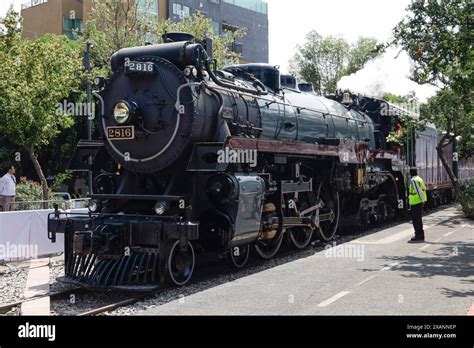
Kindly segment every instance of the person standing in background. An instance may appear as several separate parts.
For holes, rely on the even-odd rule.
[[[14,207],[16,192],[16,179],[15,175],[16,170],[14,166],[8,167],[8,172],[4,176],[0,178],[0,211],[14,211]]]
[[[412,220],[415,231],[415,235],[410,241],[411,243],[424,242],[425,238],[422,219],[423,207],[424,204],[427,200],[426,188],[423,179],[419,177],[416,168],[410,168],[410,174],[411,178],[409,188],[409,202]]]

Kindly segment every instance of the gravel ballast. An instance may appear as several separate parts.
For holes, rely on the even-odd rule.
[[[0,274],[0,304],[7,304],[16,302],[22,300],[24,297],[24,292],[28,275],[29,268],[22,267],[24,268],[19,268],[8,270]]]

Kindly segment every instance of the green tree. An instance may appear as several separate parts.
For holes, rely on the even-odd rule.
[[[466,212],[467,207],[462,196],[458,180],[443,153],[443,148],[452,143],[456,137],[460,136],[462,140],[462,146],[468,154],[473,132],[472,88],[474,84],[473,69],[474,62],[473,33],[473,6],[471,0],[417,0],[408,5],[406,18],[395,27],[393,44],[400,45],[414,61],[414,69],[412,79],[421,84],[428,83],[441,88],[436,96],[430,99],[424,111],[425,116],[445,131],[437,147],[438,155],[452,182],[457,197]]]
[[[91,54],[92,61],[94,68],[103,70],[103,74],[107,75],[109,62],[111,55],[122,48],[143,45],[147,42],[154,39],[150,33],[157,22],[156,16],[152,16],[145,10],[150,6],[148,1],[143,8],[143,1],[128,0],[116,1],[112,1],[94,0],[92,10],[88,20],[85,24],[83,34],[76,33],[75,37],[80,47],[85,50],[86,44],[89,41],[93,43],[94,47]]]
[[[380,47],[375,39],[361,37],[355,44],[351,45],[343,38],[330,36],[325,38],[315,31],[311,31],[306,37],[306,41],[302,46],[298,46],[296,53],[290,62],[290,70],[294,73],[301,79],[313,84],[317,93],[322,95],[336,92],[337,84],[341,77],[354,73],[361,69],[367,61],[377,56],[380,52]]]
[[[473,45],[473,6],[471,0],[415,0],[407,7],[407,17],[395,27],[393,44],[398,44],[406,51],[416,64],[413,74],[413,80],[421,84],[429,83],[441,88],[449,87],[458,93],[470,94],[472,90],[474,58]]]
[[[2,62],[0,70],[0,133],[13,143],[23,148],[28,154],[34,166],[43,188],[43,198],[48,200],[48,184],[41,165],[38,159],[38,151],[54,140],[61,130],[73,126],[73,121],[71,117],[63,114],[58,114],[57,103],[78,89],[78,73],[81,61],[74,43],[63,36],[46,35],[36,40],[22,40],[20,25],[19,15],[11,7],[5,18],[0,21],[6,27],[7,35],[0,37],[0,61]]]
[[[407,146],[414,132],[421,132],[426,130],[428,120],[426,118],[414,118],[409,112],[392,118],[392,127],[394,130],[390,132],[386,140],[389,143],[400,146]],[[421,105],[414,91],[411,91],[408,95],[402,96],[389,93],[385,93],[382,97],[382,99],[399,107],[408,111],[417,112],[413,109]],[[400,122],[403,131],[395,130],[396,122]]]
[[[474,112],[467,113],[465,109],[462,105],[465,99],[458,93],[449,88],[444,88],[428,101],[427,105],[422,108],[422,117],[434,123],[440,129],[444,131],[436,149],[439,157],[450,178],[453,185],[456,197],[461,205],[464,212],[468,213],[469,209],[459,184],[459,180],[450,165],[450,161],[444,154],[443,149],[454,142],[456,138],[461,137],[460,147],[461,155],[469,155],[473,148],[472,141],[474,137],[473,127],[474,121]]]
[[[356,43],[352,45],[348,55],[348,61],[347,68],[342,72],[343,76],[351,75],[362,69],[367,62],[371,60],[380,55],[382,49],[382,45],[378,43],[376,39],[364,37],[360,37]]]
[[[399,105],[405,105],[409,104],[418,103],[418,100],[414,91],[412,91],[407,95],[403,96],[397,95],[390,93],[385,93],[382,97],[382,99],[388,102]]]
[[[226,32],[221,35],[215,35],[211,19],[199,14],[187,17],[180,21],[174,22],[170,20],[158,21],[156,15],[152,15],[147,10],[152,3],[132,0],[114,1],[95,1],[89,20],[85,24],[84,34],[77,37],[80,47],[85,47],[85,43],[90,40],[94,45],[92,59],[95,70],[92,74],[98,74],[100,69],[100,73],[106,77],[108,73],[108,63],[113,53],[124,47],[141,46],[148,42],[156,44],[162,42],[162,35],[168,32],[180,31],[192,34],[198,39],[212,38],[214,58],[218,61],[219,66],[229,63],[233,63],[241,56],[228,49],[234,41],[245,35],[246,28],[239,29],[234,32]]]
[[[175,22],[169,19],[165,21],[160,22],[154,31],[154,34],[159,42],[161,42],[162,35],[168,32],[184,32],[192,34],[197,40],[204,40],[205,38],[209,38],[213,39],[213,58],[217,60],[218,69],[226,65],[237,63],[240,57],[240,54],[230,50],[231,45],[241,37],[246,36],[246,28],[240,28],[235,31],[226,31],[221,35],[215,35],[211,19],[205,17],[201,14],[195,14],[185,18],[181,21]]]

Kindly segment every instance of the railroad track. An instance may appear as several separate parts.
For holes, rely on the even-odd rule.
[[[52,293],[41,295],[35,296],[30,298],[24,299],[4,305],[0,305],[0,314],[6,314],[12,310],[17,307],[21,307],[22,304],[28,302],[40,299],[49,297],[51,300],[55,300],[64,298],[72,294],[76,294],[78,292],[84,292],[88,290],[81,288],[72,288]]]
[[[127,306],[132,305],[140,301],[157,295],[166,289],[162,290],[154,291],[155,292],[146,293],[121,301],[100,307],[84,312],[77,314],[77,316],[92,316],[108,312],[110,312],[119,308]]]
[[[65,299],[74,294],[75,296],[83,294],[94,295],[91,291],[81,287],[75,287],[68,289],[43,295],[36,296],[26,299],[19,300],[8,304],[0,305],[0,315],[4,315],[16,308],[21,306],[24,303],[45,298],[50,298],[51,303]],[[133,304],[149,297],[155,296],[160,292],[165,290],[166,289],[150,292],[131,297],[127,299],[95,308],[91,310],[81,312],[76,316],[90,316],[114,310],[121,307]]]

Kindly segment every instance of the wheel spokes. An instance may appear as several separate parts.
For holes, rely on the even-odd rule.
[[[240,246],[232,248],[230,251],[232,265],[237,268],[243,268],[246,264],[249,258],[250,250],[250,245],[246,245],[244,246]]]
[[[257,253],[261,258],[265,259],[269,259],[276,255],[281,246],[283,238],[283,234],[281,233],[273,239],[264,241],[260,241],[255,245],[255,249]]]
[[[186,250],[180,250],[180,242],[176,241],[173,245],[171,249],[170,253],[168,257],[168,273],[172,281],[176,285],[181,286],[186,284],[191,278],[194,270],[195,262],[195,257],[194,250],[191,243],[188,241],[188,246]]]
[[[329,241],[333,239],[336,233],[338,225],[339,219],[339,196],[337,191],[331,190],[329,185],[326,181],[322,181],[320,185],[318,192],[318,197],[324,204],[320,211],[320,214],[330,214],[332,213],[334,217],[332,221],[324,221],[320,223],[319,230],[319,234],[321,238],[325,241]]]
[[[288,231],[288,237],[290,242],[292,246],[298,249],[303,249],[308,246],[312,238],[314,229],[309,228],[293,228]]]

